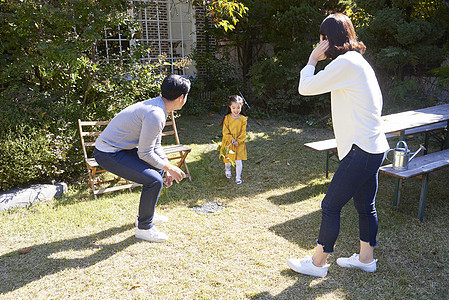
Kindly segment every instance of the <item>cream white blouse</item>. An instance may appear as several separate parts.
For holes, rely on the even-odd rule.
[[[305,66],[301,71],[298,90],[301,95],[316,95],[331,92],[331,107],[334,132],[336,140],[339,159],[343,159],[349,152],[354,143],[366,152],[375,154],[384,152],[390,148],[383,130],[381,122],[382,96],[378,82],[373,69],[360,53],[353,50],[339,56],[327,65],[325,69],[315,74],[315,67],[311,65]]]

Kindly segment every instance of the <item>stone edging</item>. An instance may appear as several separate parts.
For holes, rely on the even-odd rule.
[[[56,197],[61,197],[65,192],[66,194],[68,188],[66,183],[57,183],[53,184],[43,184],[33,185],[28,188],[21,189],[17,189],[5,192],[0,193],[0,212],[11,208],[20,207],[29,207],[38,202],[51,200]]]

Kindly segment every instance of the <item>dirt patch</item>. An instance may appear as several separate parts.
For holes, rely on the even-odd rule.
[[[196,213],[201,214],[211,214],[222,210],[226,208],[221,202],[213,201],[208,201],[210,202],[205,202],[204,204],[197,206],[192,207],[191,209],[195,211]]]

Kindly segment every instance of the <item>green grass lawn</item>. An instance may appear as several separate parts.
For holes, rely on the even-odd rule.
[[[333,137],[328,130],[309,127],[299,122],[249,120],[247,141],[248,159],[243,165],[243,185],[238,185],[224,177],[224,169],[212,140],[220,141],[221,128],[218,124],[220,115],[201,118],[183,116],[176,121],[182,142],[193,149],[187,160],[193,181],[185,180],[162,192],[157,211],[169,217],[170,221],[157,227],[169,235],[169,241],[161,244],[145,242],[134,238],[134,224],[141,189],[104,195],[95,201],[87,185],[72,187],[65,197],[26,208],[0,213],[0,299],[448,299],[449,252],[446,244],[449,239],[449,180],[445,169],[431,174],[423,224],[416,219],[421,181],[414,178],[405,182],[398,211],[391,206],[395,180],[381,174],[378,196],[379,235],[375,255],[379,260],[377,272],[373,273],[340,268],[334,261],[341,256],[349,256],[358,251],[358,218],[351,201],[343,210],[341,231],[326,279],[297,274],[289,270],[286,263],[287,259],[312,253],[318,233],[321,215],[320,204],[330,180],[325,178],[324,153],[316,153],[304,147],[304,143]],[[210,201],[221,202],[226,208],[214,214],[198,214],[191,208]],[[419,141],[416,137],[409,144],[413,151]],[[338,166],[334,161],[331,165],[331,176]],[[25,247],[31,247],[27,253],[19,253]]]

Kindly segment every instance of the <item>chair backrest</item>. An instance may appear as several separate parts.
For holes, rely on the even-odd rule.
[[[84,121],[78,120],[82,146],[85,160],[93,156],[92,155],[90,149],[94,147],[96,138],[101,134],[104,129],[109,123],[111,121]],[[164,144],[172,144],[181,145],[176,125],[175,116],[172,111],[169,115],[169,120],[167,120],[164,128],[162,133],[162,137],[168,137],[173,136],[175,141],[171,141],[166,139],[163,140]]]
[[[92,158],[93,149],[95,145],[95,141],[97,137],[101,134],[104,129],[109,123],[109,121],[84,121],[78,120],[81,141],[84,157],[86,161],[90,158]]]
[[[174,136],[175,141],[174,141],[176,145],[180,145],[181,144],[177,130],[174,112],[170,112],[169,115],[170,120],[167,120],[164,128],[162,134],[162,138],[172,136]],[[169,144],[169,141],[163,139],[163,143],[165,144]]]

